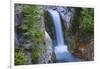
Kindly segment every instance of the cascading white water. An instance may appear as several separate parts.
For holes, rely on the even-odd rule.
[[[60,17],[58,12],[54,10],[48,10],[49,13],[53,21],[56,34],[56,43],[57,41],[55,48],[54,49],[56,57],[56,61],[59,62],[72,61],[74,61],[74,57],[70,54],[67,47],[68,47],[68,46],[64,44],[64,39],[62,30],[61,21]]]
[[[64,41],[62,32],[62,28],[60,18],[59,13],[56,12],[58,11],[49,10],[50,13],[55,27],[56,37],[57,42],[57,46],[60,45],[64,45]]]

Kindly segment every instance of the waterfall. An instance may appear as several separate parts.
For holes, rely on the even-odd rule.
[[[54,24],[55,28],[56,35],[57,45],[63,45],[64,43],[63,35],[62,32],[62,28],[60,18],[59,13],[56,12],[58,11],[49,10],[50,13]]]
[[[58,12],[54,10],[48,10],[48,12],[50,15],[50,16],[52,19],[54,25],[56,36],[56,47],[55,45],[54,50],[56,57],[56,61],[59,62],[73,61],[75,61],[74,56],[69,52],[67,46],[68,48],[68,46],[64,44],[64,39],[62,29],[60,16]]]

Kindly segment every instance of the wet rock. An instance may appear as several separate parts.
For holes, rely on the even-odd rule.
[[[62,22],[67,30],[68,29],[69,29],[73,21],[73,18],[75,14],[75,8],[70,7],[69,9],[69,7],[65,7],[55,6],[44,6],[44,10],[52,9],[58,11],[61,17],[62,21]]]
[[[52,58],[53,48],[52,41],[50,37],[46,31],[45,32],[45,43],[46,43],[44,47],[46,47],[42,49],[44,49],[44,51],[40,57],[39,58],[38,63],[43,63],[41,64],[46,63],[52,62]]]

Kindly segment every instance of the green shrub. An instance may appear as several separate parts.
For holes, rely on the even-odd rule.
[[[15,60],[15,65],[22,65],[27,63],[27,58],[26,57],[22,52],[20,48],[15,48],[15,57],[14,62]]]
[[[90,34],[92,33],[93,35],[94,29],[94,9],[92,8],[82,8],[81,12],[80,21],[79,30],[81,33],[82,34],[87,34],[85,33]]]
[[[39,30],[40,30],[41,20],[41,18],[40,18],[43,12],[42,11],[40,7],[40,6],[33,5],[27,4],[21,4],[20,7],[21,5],[21,9],[22,19],[23,23],[19,26],[15,28],[15,30],[19,35],[20,33],[20,36],[24,37],[26,39],[32,39],[30,38],[34,37],[35,32],[33,31]],[[37,31],[37,32],[38,32],[39,31]]]

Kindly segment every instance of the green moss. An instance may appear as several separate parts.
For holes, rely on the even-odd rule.
[[[35,30],[34,33],[34,37],[37,43],[42,43],[43,41],[43,32],[39,30]]]
[[[34,48],[33,50],[32,48],[32,63],[35,64],[37,63],[38,59],[41,54],[42,49],[38,48]]]
[[[15,60],[15,65],[22,65],[27,63],[27,58],[26,57],[22,52],[20,48],[15,48],[15,57],[14,62]]]

